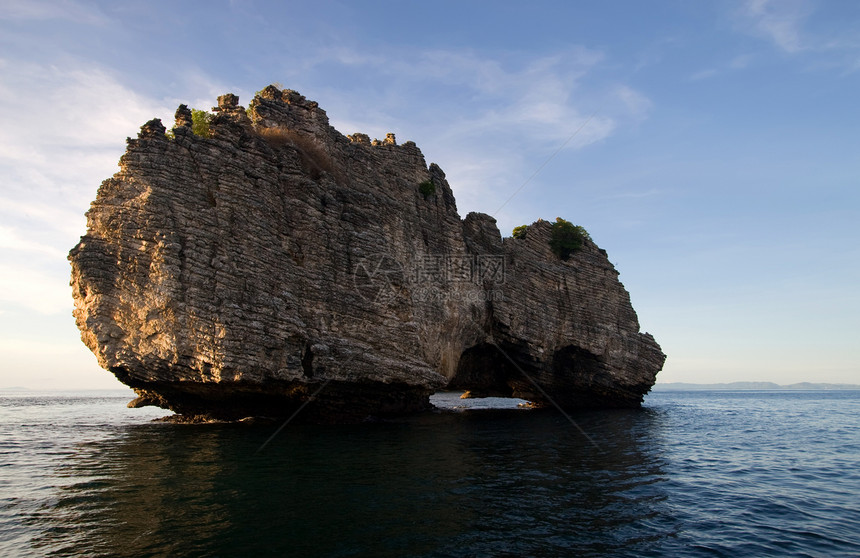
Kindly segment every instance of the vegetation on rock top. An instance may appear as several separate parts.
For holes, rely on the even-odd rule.
[[[521,225],[513,228],[512,234],[513,238],[520,239],[525,239],[528,227],[527,225]]]
[[[214,115],[206,111],[197,109],[192,109],[192,130],[195,135],[206,137],[210,137],[210,123]]]
[[[428,180],[423,182],[419,186],[419,191],[423,196],[426,200],[429,196],[434,194],[436,190],[435,184],[432,181]]]
[[[571,254],[575,252],[581,248],[585,240],[591,240],[589,233],[582,226],[574,225],[570,222],[558,216],[556,222],[552,224],[551,237],[549,244],[553,252],[562,260],[567,260]]]

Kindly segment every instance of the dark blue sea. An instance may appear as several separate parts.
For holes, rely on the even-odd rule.
[[[125,408],[131,392],[50,393],[0,392],[0,556],[303,556],[370,557],[433,556],[860,556],[860,391],[736,392],[654,392],[641,410],[579,413],[572,416],[578,428],[558,412],[515,409],[449,411],[384,422],[345,426],[288,425],[259,452],[278,425],[244,424],[174,424],[151,421],[163,411]],[[459,399],[440,395],[440,406],[454,407]]]

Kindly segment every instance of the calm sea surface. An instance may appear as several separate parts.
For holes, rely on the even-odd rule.
[[[245,424],[178,425],[150,422],[163,411],[125,408],[129,394],[0,392],[0,555],[5,556],[472,556],[860,556],[860,392],[710,392],[654,392],[642,410],[582,413],[573,417],[596,445],[558,413],[522,410],[447,412],[389,422],[347,426],[288,426],[261,451],[256,452],[277,427]],[[440,404],[451,406],[459,401],[444,395]]]

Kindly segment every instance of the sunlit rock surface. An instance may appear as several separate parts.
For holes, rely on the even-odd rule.
[[[170,137],[159,119],[146,123],[120,160],[120,171],[102,184],[88,214],[88,232],[70,252],[75,317],[83,339],[103,366],[140,395],[131,406],[157,405],[190,417],[232,419],[250,416],[291,416],[303,403],[302,418],[317,421],[347,421],[430,409],[429,394],[443,388],[469,390],[475,395],[511,396],[570,409],[638,406],[666,359],[652,336],[641,332],[628,296],[605,252],[590,241],[564,262],[549,249],[550,223],[541,220],[529,226],[524,239],[502,238],[492,216],[472,213],[461,219],[443,170],[427,162],[414,142],[399,144],[392,133],[380,141],[359,133],[346,137],[329,125],[326,112],[294,91],[269,86],[254,98],[247,112],[232,94],[221,96],[208,138],[193,134],[191,112],[181,105]]]

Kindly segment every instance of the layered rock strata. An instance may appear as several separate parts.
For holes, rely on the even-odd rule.
[[[325,111],[295,92],[268,86],[244,110],[234,95],[219,96],[208,138],[193,134],[191,111],[180,105],[171,135],[158,119],[146,123],[120,160],[120,171],[102,184],[88,214],[88,232],[70,252],[75,317],[83,339],[103,366],[140,395],[133,405],[154,404],[188,416],[231,420],[248,416],[290,416],[301,407],[305,420],[330,421],[352,420],[429,409],[428,395],[442,388],[468,389],[477,394],[510,395],[572,409],[638,406],[666,358],[651,335],[642,334],[628,295],[604,252],[590,241],[564,262],[549,250],[550,224],[541,220],[529,226],[524,239],[502,238],[492,216],[472,212],[461,220],[445,174],[410,141],[399,145],[392,133],[381,142],[361,133],[346,137],[330,126]]]

